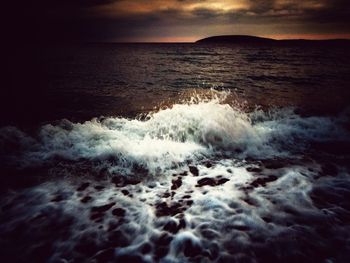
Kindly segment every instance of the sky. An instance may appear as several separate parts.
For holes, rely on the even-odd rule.
[[[5,23],[10,38],[25,41],[43,40],[52,41],[86,41],[119,42],[191,42],[208,36],[233,34],[254,35],[279,39],[294,38],[320,39],[329,38],[350,38],[350,7],[349,0],[221,0],[216,1],[212,0],[33,0],[29,1],[19,0],[7,0],[8,2],[5,13]]]

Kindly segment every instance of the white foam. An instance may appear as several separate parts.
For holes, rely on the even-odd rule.
[[[250,113],[246,113],[231,105],[223,104],[221,96],[213,99],[173,105],[172,107],[149,114],[145,120],[118,118],[95,119],[81,123],[74,123],[64,120],[58,125],[49,124],[42,127],[38,135],[33,137],[28,136],[14,127],[1,129],[1,142],[5,144],[11,139],[19,144],[20,152],[7,152],[8,157],[14,155],[12,159],[24,166],[45,163],[57,157],[75,161],[85,159],[99,162],[99,166],[107,167],[112,174],[118,172],[131,174],[134,166],[146,168],[149,174],[161,174],[177,168],[185,162],[194,162],[206,158],[212,158],[216,156],[229,156],[241,159],[248,157],[262,158],[281,157],[289,156],[292,151],[300,149],[304,144],[314,140],[322,140],[348,138],[348,133],[338,124],[337,120],[325,117],[302,117],[296,114],[290,109],[282,109],[271,112],[254,111]]]

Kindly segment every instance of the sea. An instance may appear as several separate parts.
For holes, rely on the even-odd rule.
[[[2,99],[0,129],[0,206],[0,262],[151,262],[174,263],[197,262],[349,262],[350,252],[350,46],[315,43],[306,45],[296,43],[282,46],[230,44],[166,43],[97,43],[61,45],[38,48],[29,55],[21,51],[9,55],[7,77],[10,88]]]

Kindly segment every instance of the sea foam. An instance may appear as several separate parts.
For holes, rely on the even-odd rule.
[[[261,159],[290,156],[293,152],[300,151],[310,143],[315,141],[338,140],[345,140],[349,139],[348,132],[342,127],[341,118],[320,117],[302,117],[294,113],[293,109],[278,109],[267,112],[256,110],[248,113],[233,105],[223,103],[226,97],[225,93],[210,99],[196,100],[181,104],[175,104],[168,108],[150,113],[143,119],[128,119],[120,117],[97,118],[81,123],[73,123],[65,119],[55,125],[49,124],[42,126],[37,134],[30,136],[14,127],[2,128],[0,132],[0,140],[3,147],[2,158],[14,162],[23,167],[41,165],[59,159],[73,161],[86,160],[105,165],[111,173],[118,172],[129,174],[133,173],[133,168],[137,167],[146,169],[148,174],[157,174],[166,172],[185,163],[198,161],[217,156],[233,157],[240,160],[251,157]]]

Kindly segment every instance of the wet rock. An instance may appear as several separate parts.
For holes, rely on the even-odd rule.
[[[112,210],[112,214],[115,216],[122,217],[124,217],[126,212],[125,209],[121,208],[116,208]]]
[[[166,256],[169,251],[169,246],[173,238],[172,236],[164,232],[164,234],[163,232],[157,240],[156,238],[155,245],[155,250],[154,255],[155,253],[155,258],[157,261],[162,258]]]
[[[167,233],[165,232],[163,232],[156,241],[155,244],[158,246],[168,246],[173,239],[173,237]]]
[[[185,228],[186,227],[186,223],[184,219],[182,217],[179,221],[179,229]]]
[[[163,195],[163,198],[167,198],[170,197],[170,193],[169,192],[165,192]]]
[[[51,202],[60,202],[64,200],[64,197],[62,195],[59,195],[55,196],[52,200],[51,198]]]
[[[259,167],[248,167],[245,169],[249,172],[252,172],[257,173],[262,172],[262,169]]]
[[[121,191],[125,196],[128,196],[130,194],[128,190],[124,189]]]
[[[185,228],[186,224],[184,219],[180,219],[178,224],[177,222],[173,220],[168,222],[163,228],[164,230],[170,232],[168,233],[177,234],[180,229]]]
[[[98,185],[94,187],[97,191],[100,191],[104,189],[105,187],[101,185]]]
[[[175,190],[179,188],[179,186],[180,188],[182,184],[182,180],[180,176],[179,178],[178,178],[174,180],[172,180],[172,183],[171,190]]]
[[[91,208],[91,212],[99,213],[103,213],[107,211],[111,208],[117,203],[113,202],[105,205],[99,206],[95,206]]]
[[[199,180],[198,179],[197,186],[199,186],[200,187],[206,185],[215,186],[216,184],[216,180],[213,178],[203,178]]]
[[[230,180],[226,178],[222,178],[217,181],[217,185],[221,185],[224,184]]]
[[[81,201],[79,202],[86,203],[92,200],[92,197],[90,196],[86,196],[84,197],[80,200]]]
[[[213,162],[207,161],[204,163],[205,167],[210,168],[214,165],[211,163]]]
[[[255,188],[261,186],[265,187],[267,183],[275,181],[279,178],[275,177],[277,176],[272,175],[265,177],[261,177],[256,179],[252,182],[249,184]]]
[[[189,206],[191,206],[193,204],[193,200],[188,200],[187,202],[186,200],[186,205]]]
[[[201,254],[202,250],[201,246],[195,242],[193,242],[190,240],[186,240],[184,243],[184,249],[183,251],[185,256],[188,257],[195,257]]]
[[[189,169],[191,173],[195,176],[198,176],[199,175],[199,171],[197,167],[193,166],[189,166]]]
[[[246,197],[246,198],[241,199],[248,204],[252,206],[256,206],[256,205],[255,201],[251,198],[250,197]]]
[[[167,231],[171,233],[175,234],[177,233],[179,229],[177,228],[178,224],[174,221],[169,221],[168,223],[164,225],[163,230]]]
[[[210,178],[206,177],[199,180],[198,181],[196,186],[199,187],[206,186],[204,185],[214,186],[221,185],[230,180],[226,178],[219,178],[221,179],[215,178]]]
[[[104,214],[102,213],[94,213],[90,215],[90,220],[97,222],[101,222],[104,216]]]
[[[82,184],[77,188],[77,191],[83,191],[87,189],[85,188],[87,188],[91,185],[89,184],[91,183],[87,182]]]
[[[186,210],[186,208],[182,206],[182,204],[181,203],[177,203],[175,202],[168,205],[166,202],[164,202],[156,204],[156,215],[157,217],[168,216],[173,216]]]
[[[104,214],[107,211],[116,204],[114,203],[116,202],[112,202],[112,203],[100,206],[95,206],[91,208],[91,212],[90,219],[96,222],[101,222],[103,220]]]
[[[127,186],[128,185],[136,185],[140,183],[141,181],[135,178],[128,178],[125,180]]]
[[[117,175],[119,176],[114,176],[111,180],[113,184],[115,184],[116,187],[123,187],[127,185],[135,185],[141,182],[140,180],[133,178],[128,178],[121,175]]]

